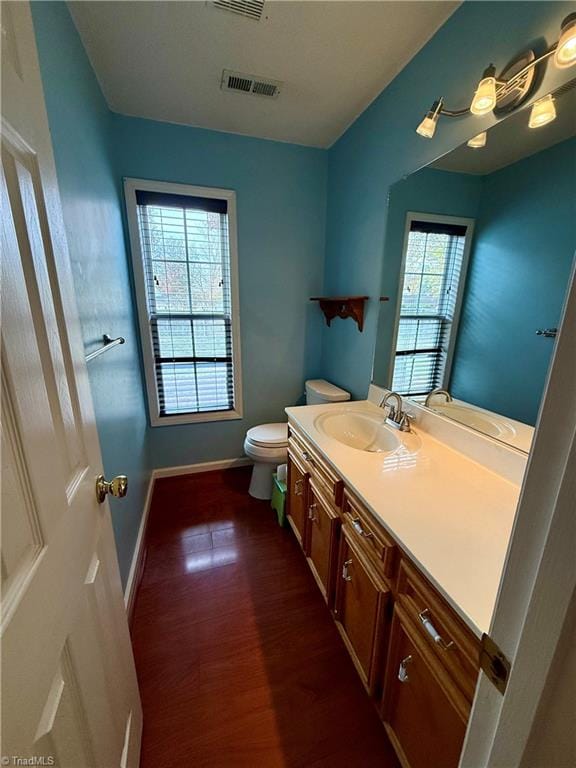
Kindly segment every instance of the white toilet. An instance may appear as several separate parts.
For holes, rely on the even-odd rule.
[[[253,427],[247,431],[244,446],[245,453],[254,463],[249,490],[249,494],[254,498],[266,500],[271,498],[273,474],[277,467],[287,461],[288,434],[288,425],[284,423],[271,423]],[[312,405],[326,403],[346,401],[350,399],[350,394],[344,390],[322,379],[306,380],[306,405]]]

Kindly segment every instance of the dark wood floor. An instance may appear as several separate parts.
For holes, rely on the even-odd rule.
[[[360,682],[292,533],[278,526],[268,503],[255,501],[247,495],[249,469],[236,469],[160,480],[156,483],[148,527],[146,564],[134,614],[133,641],[144,712],[141,768],[176,768],[182,766],[321,768],[397,768],[398,764],[382,726]]]

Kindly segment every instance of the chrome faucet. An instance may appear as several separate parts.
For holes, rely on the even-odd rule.
[[[433,397],[440,395],[444,395],[447,403],[453,402],[453,398],[447,390],[440,388],[436,388],[427,395],[424,403],[426,407],[430,407],[430,403]]]
[[[409,415],[402,410],[402,398],[398,393],[390,391],[382,399],[378,407],[384,408],[388,405],[390,409],[386,418],[386,424],[401,431],[407,432],[411,431]],[[395,405],[390,405],[388,401],[392,399],[395,399]]]

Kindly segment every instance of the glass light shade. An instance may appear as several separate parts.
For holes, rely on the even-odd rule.
[[[554,56],[554,63],[559,68],[568,68],[576,63],[576,14],[572,14],[565,19],[562,25],[561,35],[558,42]]]
[[[550,94],[536,102],[532,107],[528,124],[530,128],[535,128],[543,126],[553,121],[556,117],[556,110],[553,97]]]
[[[428,112],[415,131],[420,135],[429,139],[433,138],[435,132],[438,119],[438,115],[436,115],[432,112]]]
[[[483,115],[492,111],[496,105],[496,82],[494,76],[489,76],[482,79],[479,83],[473,98],[470,109],[471,112],[476,115]]]
[[[467,143],[467,146],[475,149],[479,148],[483,148],[486,144],[487,140],[487,134],[485,131],[470,139]]]

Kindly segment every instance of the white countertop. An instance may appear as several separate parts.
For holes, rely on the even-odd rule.
[[[397,433],[404,445],[392,453],[372,453],[351,448],[325,434],[315,426],[316,417],[328,410],[346,410],[377,414],[384,419],[383,411],[369,401],[285,408],[289,422],[303,432],[311,443],[318,448],[352,491],[359,497],[477,635],[489,631],[520,490],[520,486],[453,449],[415,425],[413,434]]]

